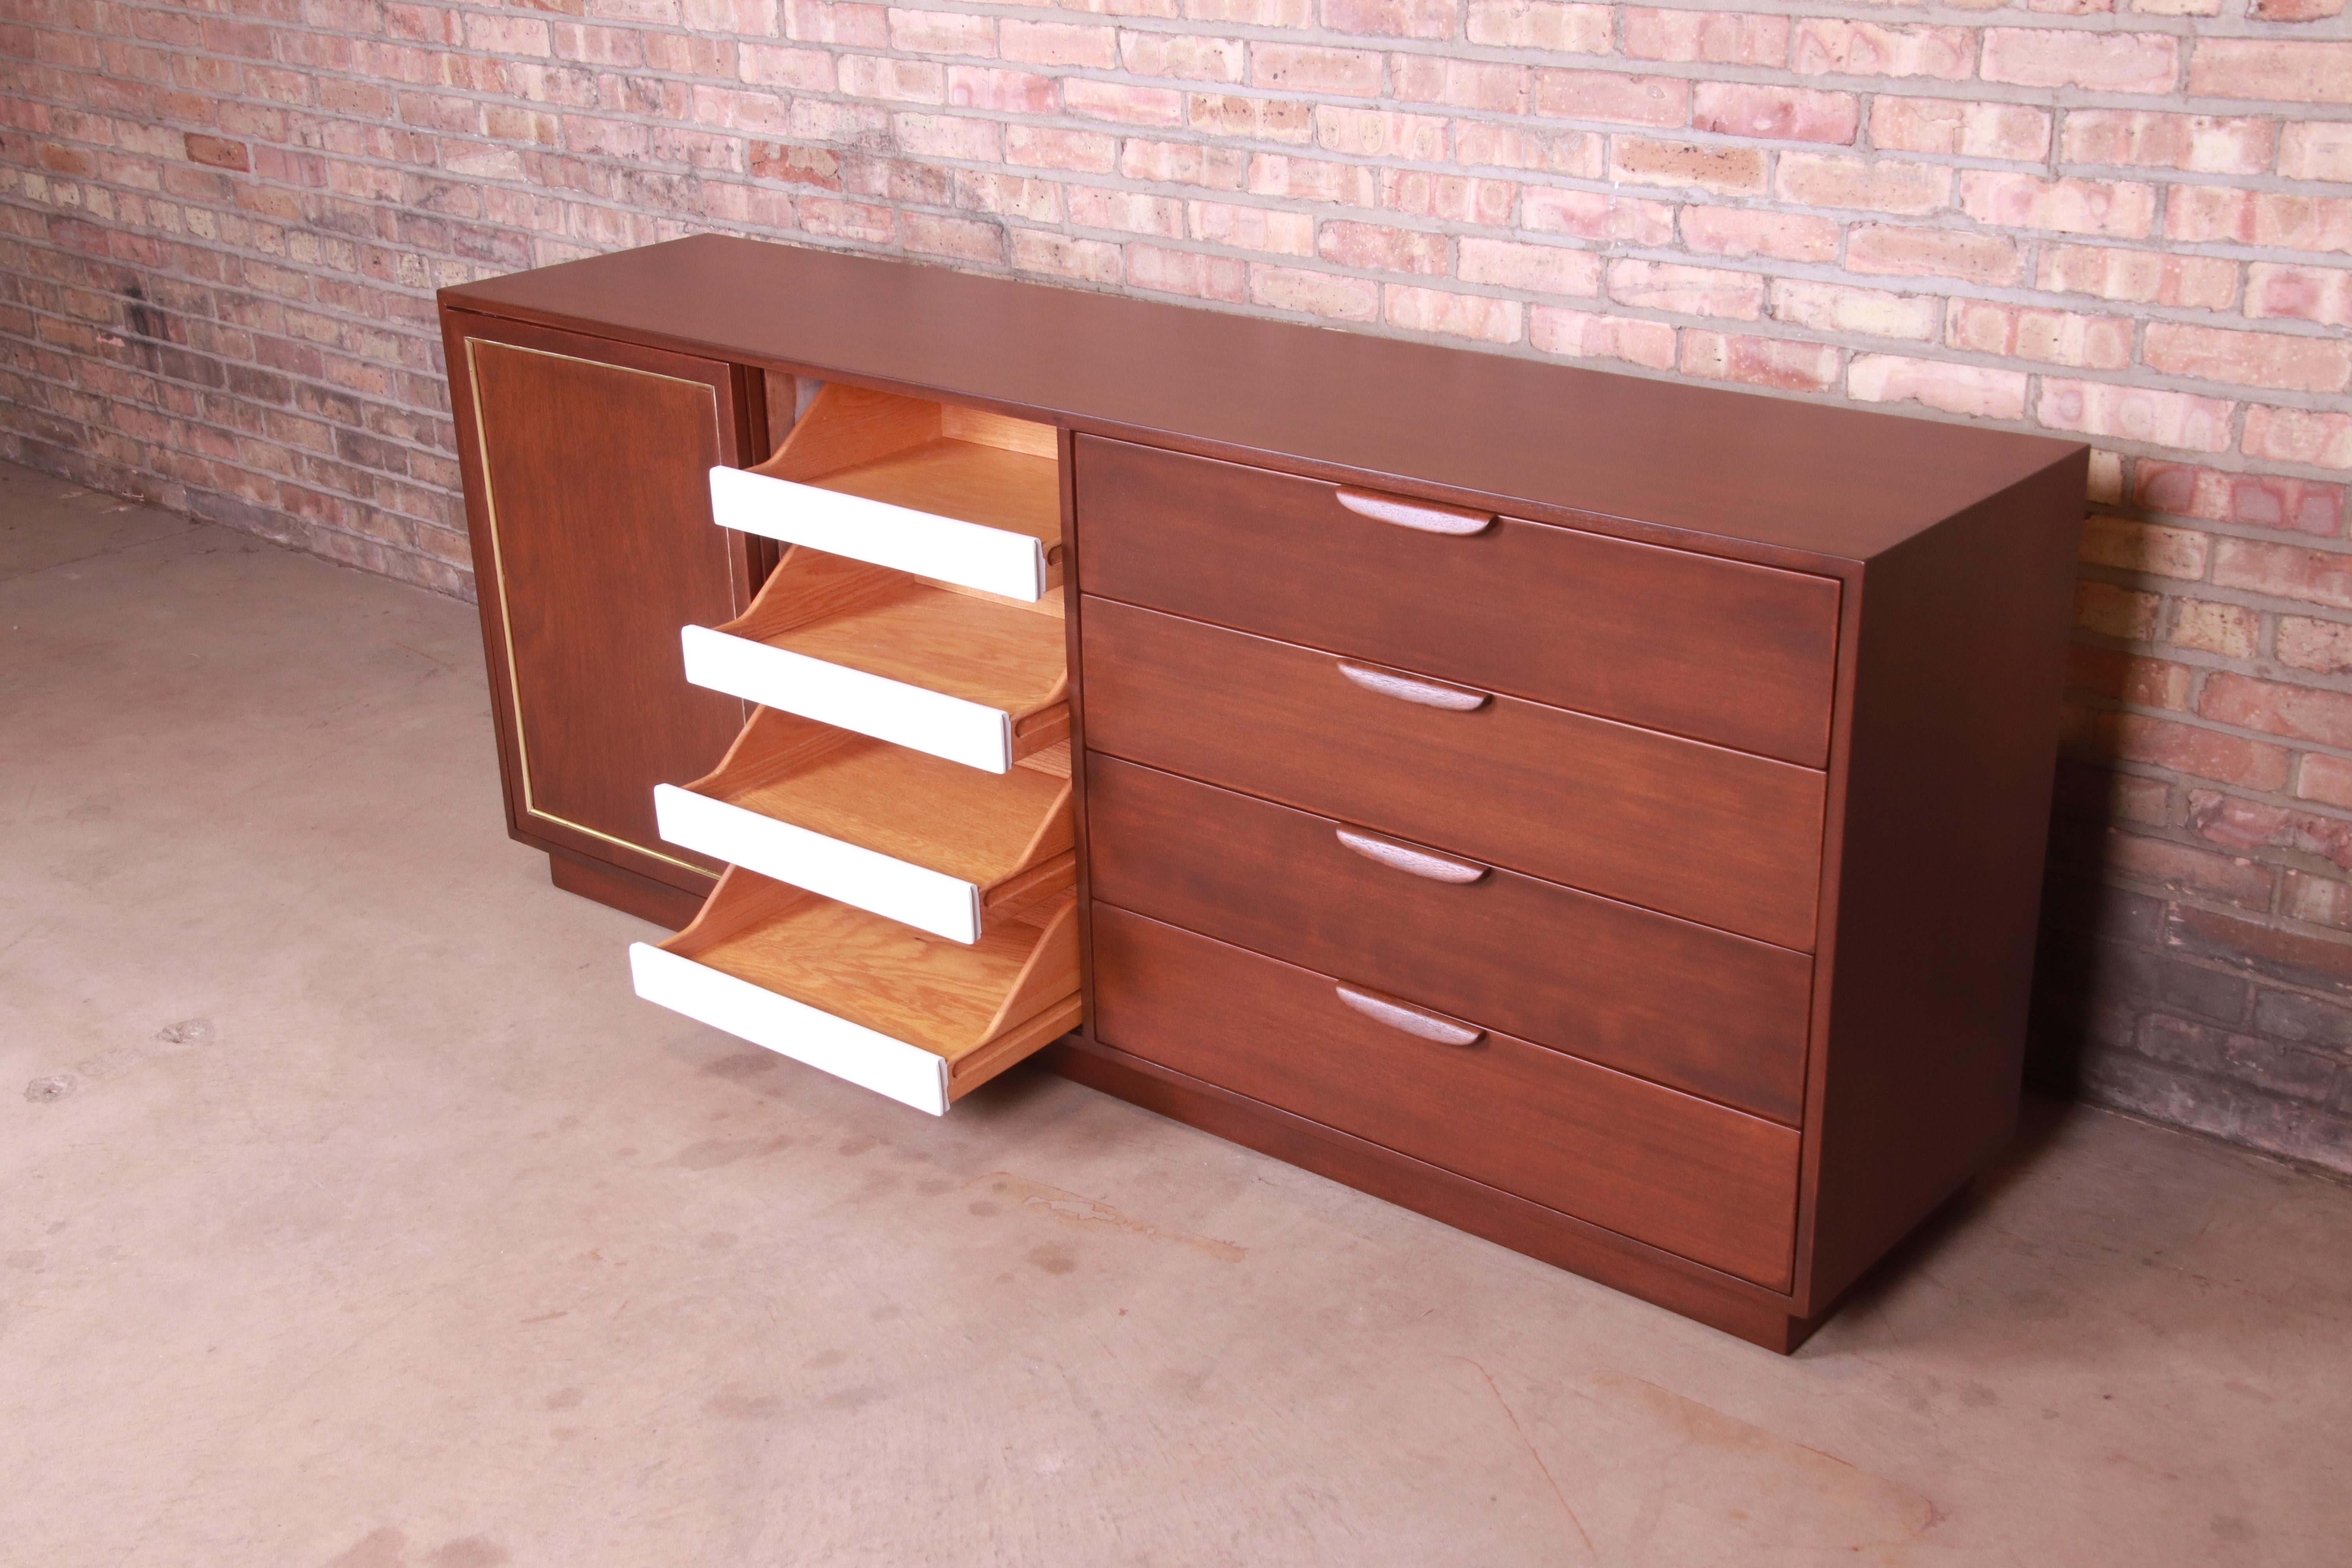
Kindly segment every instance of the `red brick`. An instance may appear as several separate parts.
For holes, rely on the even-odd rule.
[[[1953,182],[1952,171],[1935,165],[1832,154],[1787,152],[1779,156],[1776,172],[1778,193],[1783,201],[1808,206],[1858,209],[1922,216],[1943,209],[1950,204]]]
[[[2276,142],[2273,121],[2103,109],[2076,109],[2066,113],[2062,156],[2070,163],[2165,167],[2215,174],[2264,174],[2270,169]]]
[[[1369,166],[1265,153],[1251,155],[1247,164],[1247,189],[1254,194],[1335,205],[1370,208],[1379,205],[1379,171]]]
[[[1442,174],[1405,168],[1389,168],[1379,171],[1379,203],[1383,208],[1406,214],[1458,222],[1498,226],[1509,225],[1517,201],[1518,186],[1507,180]]]
[[[1239,248],[1297,256],[1315,255],[1317,245],[1313,215],[1258,206],[1200,201],[1186,203],[1186,222],[1192,239]]]
[[[1391,55],[1390,71],[1393,97],[1404,102],[1435,104],[1506,114],[1523,114],[1528,110],[1533,75],[1527,66],[1447,58],[1432,55]]]
[[[1012,165],[1093,174],[1108,174],[1118,163],[1119,147],[1116,138],[1105,133],[1020,124],[1004,126],[1003,161]]]
[[[2049,291],[2090,293],[2106,299],[2190,308],[2226,310],[2236,299],[2238,264],[2226,258],[2170,255],[2158,251],[2052,244],[2042,249],[2037,286]]]
[[[1340,320],[1368,321],[1379,319],[1380,286],[1372,281],[1328,273],[1254,263],[1249,269],[1249,296],[1251,302],[1268,307]]]
[[[1074,116],[1136,126],[1173,127],[1185,123],[1186,96],[1177,91],[1076,77],[1065,78],[1061,83],[1065,111]]]
[[[2318,392],[2337,392],[2352,384],[2352,343],[2341,339],[2226,330],[2161,321],[2148,323],[2142,352],[2148,367],[2168,374],[2261,387]]]
[[[1593,298],[1601,292],[1601,260],[1595,253],[1553,246],[1538,246],[1465,235],[1459,241],[1456,274],[1463,281],[1527,292]]]
[[[1760,256],[1780,259],[1827,263],[1834,260],[1842,232],[1832,220],[1805,215],[1772,213],[1705,205],[1686,205],[1682,210],[1680,224],[1685,247],[1696,253],[1743,258]]]
[[[2293,40],[2206,38],[2200,41],[2191,65],[2189,92],[2202,96],[2313,103],[2352,103],[2352,44]]]
[[[1236,84],[1243,79],[1246,51],[1245,40],[1186,34],[1128,31],[1121,33],[1122,61],[1127,70],[1141,76]]]
[[[2231,521],[2259,527],[2285,529],[2319,538],[2336,535],[2342,519],[2345,487],[2273,475],[2232,472],[2145,458],[2136,465],[2134,496],[2138,505],[2152,510],[2198,518]]]
[[[1530,344],[1541,352],[1570,357],[1612,359],[1660,370],[1672,369],[1676,358],[1676,329],[1665,323],[1538,305],[1529,314]]]
[[[2292,668],[2331,676],[2352,673],[2352,626],[2296,616],[2281,616],[2278,619],[2275,643],[2277,661]],[[2347,784],[2352,784],[2352,763],[2340,763]]]
[[[2067,648],[2065,683],[2068,689],[2084,691],[2116,701],[2177,710],[2186,710],[2195,671],[2179,663],[2074,643]]]
[[[2038,422],[2052,429],[2109,437],[2190,450],[2220,451],[2228,449],[2235,405],[2228,401],[2115,384],[2044,378],[2036,409]]]
[[[1302,92],[1370,98],[1381,91],[1382,62],[1380,54],[1307,46],[1260,42],[1250,50],[1251,80],[1254,85]]]
[[[2247,14],[2250,19],[2270,22],[2298,23],[2328,19],[2343,14],[2347,0],[2250,0]]]
[[[2109,832],[2105,837],[2102,856],[2108,869],[2124,879],[2158,883],[2172,889],[2195,893],[2259,911],[2269,907],[2273,887],[2272,871],[2243,858],[2227,856],[2138,835]]]
[[[2249,457],[2338,468],[2352,468],[2352,414],[2252,405],[2247,411],[2242,450]]]
[[[1177,238],[1185,236],[1184,204],[1177,198],[1074,184],[1066,190],[1066,205],[1070,223],[1077,226]]]
[[[1188,121],[1192,127],[1213,135],[1305,144],[1314,142],[1314,105],[1306,101],[1226,94],[1191,94],[1187,96]],[[1076,87],[1079,79],[1065,79],[1066,91]]]
[[[902,52],[990,57],[997,54],[995,19],[950,12],[905,10],[891,7],[887,13],[888,47]]]
[[[2234,736],[2203,727],[2141,714],[2116,712],[2102,715],[2099,731],[2103,749],[2110,755],[2252,789],[2272,790],[2282,788],[2286,781],[2289,754],[2285,748]]]
[[[1320,17],[1323,27],[1339,33],[1440,40],[1454,36],[1461,20],[1457,0],[1321,0]]]
[[[1882,95],[1873,100],[1870,140],[1882,149],[2019,161],[2039,161],[2046,155],[2050,147],[2052,117],[2047,111],[2028,106],[1991,102],[1907,98]]]
[[[1436,117],[1325,104],[1318,106],[1314,114],[1317,143],[1327,150],[1369,158],[1400,159],[1419,163],[1439,162],[1444,157],[1447,121]]]
[[[2200,714],[2216,721],[2344,749],[2352,745],[2352,695],[2264,680],[2224,670],[2209,675],[2200,704]]]
[[[2048,180],[2021,174],[1972,170],[1962,172],[1959,184],[1962,209],[1979,222],[1995,226],[2122,237],[2145,237],[2152,229],[2156,209],[2156,194],[2153,186],[2136,183],[2104,182],[2071,178]]]
[[[1005,60],[1041,65],[1110,68],[1118,64],[1117,29],[1105,26],[1007,19],[998,25],[998,47]]]
[[[1691,84],[1675,79],[1580,70],[1538,70],[1531,107],[1537,115],[1657,127],[1679,127],[1688,122]]]
[[[2352,762],[2315,753],[2305,754],[2299,771],[2295,792],[2297,796],[2343,807],[2352,807]]]
[[[1135,288],[1239,304],[1247,297],[1247,264],[1239,259],[1171,249],[1139,244],[1127,246],[1128,282]]]
[[[1847,270],[1859,273],[1948,277],[1972,281],[2005,286],[2017,282],[2021,268],[2013,244],[2004,237],[1945,229],[1888,226],[1861,226],[1848,235]]]
[[[1011,231],[1012,264],[1016,271],[1076,280],[1100,286],[1116,286],[1124,279],[1125,260],[1118,244],[1077,238],[1024,226]]]
[[[2352,868],[2352,823],[2212,791],[2191,791],[2186,826],[2203,838],[2231,849],[2285,848],[2330,859],[2341,868]]]
[[[1675,208],[1664,203],[1584,191],[1530,186],[1523,194],[1521,202],[1523,226],[1535,232],[1565,234],[1593,240],[1621,240],[1649,247],[1668,245],[1673,238]]]
[[[1891,26],[1867,22],[1811,17],[1798,25],[1793,49],[1791,68],[1801,73],[1967,79],[1975,74],[1976,36],[1967,27],[1915,26]]]
[[[1874,403],[1912,402],[1951,414],[1998,419],[2021,419],[2025,408],[2028,377],[2021,373],[1963,364],[1883,354],[1857,354],[1847,369],[1847,393],[1857,401]]]
[[[1612,23],[1612,8],[1606,5],[1548,3],[1544,0],[1469,0],[1465,34],[1469,42],[1484,46],[1536,49],[1555,53],[1606,54],[1610,51]]]
[[[1630,58],[1680,63],[1703,63],[1778,67],[1788,61],[1792,25],[1788,17],[1736,13],[1630,8],[1623,11],[1625,53]],[[1590,52],[1605,52],[1606,28],[1601,33],[1603,47]]]
[[[2253,659],[2259,653],[2262,617],[2257,611],[2234,604],[2183,599],[2176,604],[2168,640],[2176,645],[2240,659]]]
[[[1465,338],[1486,342],[1512,343],[1519,338],[1522,306],[1517,300],[1391,284],[1385,288],[1385,316],[1390,325],[1404,330]]]
[[[2257,262],[2248,268],[2244,312],[2248,317],[2296,319],[2331,325],[2352,326],[2352,270]]]
[[[1977,352],[2082,368],[2124,369],[2132,360],[2133,324],[2127,318],[2094,316],[1957,298],[1950,304],[1947,340],[1951,345]]]
[[[823,148],[753,142],[746,146],[748,169],[753,178],[808,185],[836,192],[842,190],[841,160],[835,152]]]
[[[2143,523],[2126,519],[2095,515],[2085,521],[2079,554],[2083,561],[2145,575],[2156,575],[2192,581],[2203,577],[2210,552],[2211,536],[2199,531]]]
[[[2179,80],[2179,41],[2167,33],[2111,33],[2079,30],[1989,28],[1983,36],[1980,73],[1985,80],[2042,88],[2076,87],[2096,91],[2125,93],[2161,93],[2170,91]]]
[[[1232,190],[1243,189],[1251,163],[1240,151],[1184,142],[1164,142],[1129,138],[1119,147],[1118,170],[1129,179],[1200,185]]]
[[[1784,390],[1828,391],[1837,384],[1841,351],[1830,345],[1726,334],[1695,328],[1685,330],[1680,366],[1684,374]]]
[[[1627,258],[1612,261],[1607,269],[1610,296],[1623,305],[1685,314],[1755,321],[1762,317],[1766,280],[1755,274]]]
[[[1058,86],[1053,78],[1024,72],[986,68],[958,66],[947,72],[945,101],[957,107],[1029,114],[1052,114],[1059,109]],[[845,66],[850,60],[871,57],[845,57]]]
[[[1727,194],[1760,194],[1765,187],[1766,160],[1762,150],[1754,148],[1666,142],[1620,134],[1612,140],[1610,170],[1612,181],[1654,186],[1695,186]]]
[[[2176,185],[2167,201],[2166,231],[2175,240],[2232,242],[2284,248],[2352,252],[2352,198],[2310,197],[2268,192],[2250,192],[2213,186]]]
[[[1943,314],[1940,301],[1933,297],[1903,296],[1885,291],[1796,279],[1777,279],[1771,284],[1771,316],[1780,321],[1822,331],[1928,342],[1936,338]]]
[[[250,149],[247,143],[188,132],[184,137],[185,156],[192,162],[209,166],[236,171],[246,171],[251,168]]]
[[[2352,121],[2305,121],[2287,124],[2281,134],[2278,174],[2291,179],[2352,183]]]
[[[1454,163],[1470,166],[1485,165],[1513,169],[1546,171],[1585,179],[1598,179],[1603,171],[1604,137],[1595,132],[1546,132],[1465,121],[1456,122],[1454,131]]]
[[[2217,585],[2342,609],[2352,609],[2352,556],[2252,540],[2224,538],[2216,542],[2212,579]]]
[[[1443,275],[1450,268],[1449,242],[1444,235],[1343,220],[1330,220],[1321,224],[1316,249],[1318,255],[1338,265],[1366,269]]]
[[[1697,131],[1757,139],[1852,144],[1859,131],[1859,103],[1853,94],[1742,83],[1706,82],[1697,85],[1693,97],[1691,126]]]

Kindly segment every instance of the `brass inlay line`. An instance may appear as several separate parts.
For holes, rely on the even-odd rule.
[[[484,342],[513,353],[532,354],[697,387],[709,399],[714,429],[718,426],[719,402],[716,389],[706,383],[550,351],[468,336],[466,340],[467,376],[472,397],[478,451],[481,454],[485,509],[502,641],[508,657],[507,674],[525,813],[604,841],[632,849],[714,881],[717,874],[663,852],[573,821],[540,806],[535,801],[506,582],[489,443],[484,420],[478,349]]]

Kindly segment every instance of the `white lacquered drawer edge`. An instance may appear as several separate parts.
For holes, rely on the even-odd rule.
[[[720,526],[1025,601],[1036,602],[1046,590],[1047,570],[1043,543],[1028,535],[722,466],[709,470],[714,518]]]
[[[974,942],[981,932],[981,893],[977,885],[666,783],[654,791],[659,835],[669,842],[962,943]]]
[[[1005,773],[1012,764],[1012,720],[1004,711],[701,626],[681,628],[686,676],[688,682],[993,773]]]
[[[629,948],[635,994],[702,1023],[932,1115],[945,1115],[949,1102],[949,1067],[944,1058],[641,942]]]

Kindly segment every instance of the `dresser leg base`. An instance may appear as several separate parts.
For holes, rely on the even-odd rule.
[[[1556,1212],[1073,1035],[1033,1059],[1059,1075],[1615,1289],[1778,1353],[1792,1353],[1830,1314],[1792,1318],[1780,1300]]]
[[[690,923],[703,904],[705,895],[686,891],[624,868],[550,849],[549,856],[550,879],[556,888],[605,905],[674,931]]]

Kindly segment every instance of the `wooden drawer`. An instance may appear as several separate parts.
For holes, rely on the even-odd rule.
[[[1801,1118],[1811,962],[1806,955],[1364,832],[1344,824],[1096,754],[1087,763],[1089,872],[1096,899],[1381,991],[1409,995],[1441,1011],[1792,1125]]]
[[[1092,749],[1791,949],[1812,947],[1820,873],[1826,777],[1818,772],[1502,696],[1432,694],[1466,708],[1430,707],[1358,682],[1395,683],[1318,651],[1086,595],[1082,601],[1087,740]]]
[[[1818,768],[1828,755],[1839,591],[1832,580],[1448,507],[1097,437],[1078,437],[1074,458],[1083,591]]]
[[[1059,592],[1036,605],[1019,605],[797,545],[787,553],[746,614],[717,628],[688,626],[682,632],[687,678],[692,683],[992,772],[1067,737],[1066,643]]]
[[[934,1115],[943,1114],[952,1100],[1076,1026],[1081,1016],[1074,899],[1066,897],[992,927],[972,944],[959,944],[738,868],[728,870],[694,923],[659,946],[635,942],[630,952],[634,985],[639,996]]]
[[[1769,1288],[1786,1289],[1791,1266],[1801,1137],[1795,1131],[1595,1066],[1502,1033],[1465,1028],[1397,1001],[1358,993],[1351,1003],[1334,979],[1098,903],[1093,905],[1094,1036],[1105,1044]]]
[[[656,790],[656,816],[666,840],[961,942],[975,942],[986,923],[1073,889],[1075,874],[1066,742],[994,774],[771,709],[758,710],[717,771],[688,786],[662,785]]]
[[[722,526],[1021,600],[1036,601],[1058,578],[1060,506],[1055,430],[1051,426],[836,383],[824,385],[775,457],[750,470],[713,467],[709,474],[714,517]]]

